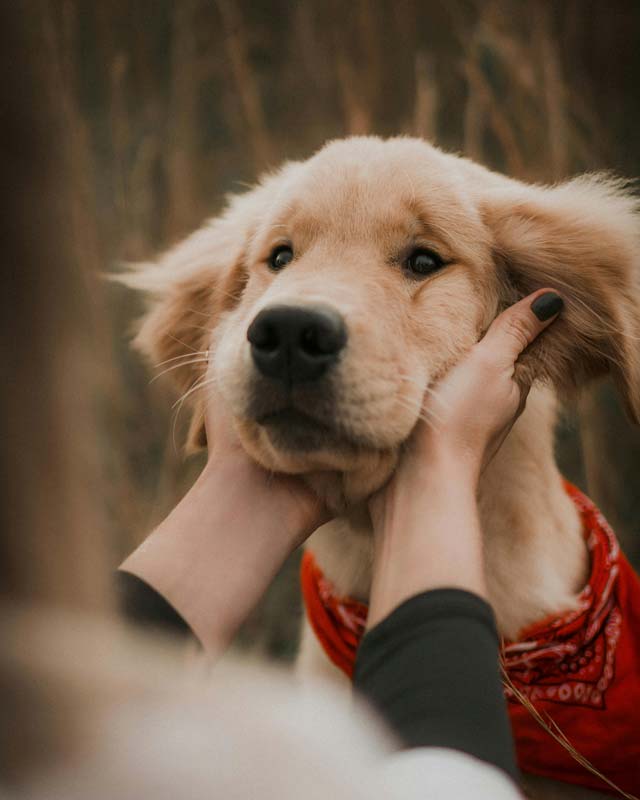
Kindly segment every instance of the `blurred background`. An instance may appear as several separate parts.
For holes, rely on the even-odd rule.
[[[100,0],[28,0],[20,3],[22,40],[13,60],[5,53],[5,78],[27,126],[35,120],[42,130],[34,143],[14,136],[15,159],[32,144],[41,157],[26,164],[30,179],[19,207],[30,217],[35,245],[41,233],[33,223],[44,203],[57,210],[57,232],[64,230],[66,257],[42,260],[25,296],[9,282],[5,299],[17,309],[25,302],[25,321],[55,300],[53,364],[63,377],[56,397],[69,419],[62,436],[77,480],[93,499],[76,513],[108,543],[107,562],[114,566],[169,510],[199,470],[198,458],[185,459],[172,439],[171,390],[129,350],[130,332],[143,307],[135,294],[100,279],[121,261],[149,259],[221,209],[225,193],[238,191],[284,159],[305,158],[328,139],[362,133],[418,135],[521,179],[551,182],[582,170],[609,169],[632,178],[640,172],[638,83],[640,79],[640,4],[635,0],[355,0],[136,0]],[[594,386],[563,418],[558,437],[558,458],[566,475],[595,498],[615,528],[629,557],[640,568],[640,434],[628,424],[609,385]],[[286,660],[294,653],[300,610],[297,589],[297,559],[293,557],[242,632],[238,644]],[[57,439],[40,438],[43,449],[30,468],[46,469],[55,495]],[[35,107],[20,107],[20,80],[24,66],[31,71]],[[23,364],[12,363],[10,342],[5,352],[9,393]],[[20,414],[37,393],[23,397],[17,388],[10,399]],[[43,567],[55,581],[54,553]],[[78,547],[93,547],[89,534]],[[96,573],[86,583],[105,579]]]

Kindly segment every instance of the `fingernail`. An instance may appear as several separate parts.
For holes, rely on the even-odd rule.
[[[564,306],[564,302],[561,296],[554,292],[546,292],[535,299],[531,305],[531,309],[536,316],[541,321],[547,321],[560,312]]]

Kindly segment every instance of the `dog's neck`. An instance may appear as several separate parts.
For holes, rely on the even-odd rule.
[[[553,452],[553,432],[555,421],[555,401],[549,390],[535,389],[530,393],[526,410],[517,422],[499,452],[485,471],[479,489],[479,505],[484,536],[487,580],[490,601],[496,613],[499,628],[506,637],[513,639],[523,628],[544,617],[571,608],[588,575],[588,556],[577,511],[564,490]],[[371,582],[372,541],[368,515],[361,507],[347,517],[337,519],[319,529],[309,542],[320,566],[341,594],[367,599]]]

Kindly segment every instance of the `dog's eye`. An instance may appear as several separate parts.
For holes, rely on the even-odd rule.
[[[406,269],[413,277],[425,277],[438,270],[443,267],[445,263],[441,256],[432,250],[420,248],[412,252],[405,262]]]
[[[269,258],[268,265],[274,271],[279,271],[282,269],[293,260],[293,249],[285,244],[274,249]]]

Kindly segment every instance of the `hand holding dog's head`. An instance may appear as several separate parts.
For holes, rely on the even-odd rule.
[[[307,162],[290,164],[245,195],[232,199],[227,211],[162,258],[126,279],[151,293],[152,304],[135,342],[156,364],[181,355],[193,363],[171,370],[179,389],[185,393],[204,375],[204,365],[188,354],[210,350],[218,388],[231,409],[243,445],[254,458],[270,469],[296,473],[339,471],[343,479],[327,493],[361,497],[384,482],[418,418],[426,388],[445,373],[475,343],[501,308],[541,286],[557,287],[567,303],[563,319],[525,352],[518,367],[525,383],[536,374],[564,390],[606,370],[614,374],[634,415],[640,410],[638,342],[640,324],[635,203],[618,183],[587,177],[551,189],[525,186],[412,139],[382,140],[366,138],[333,142]],[[201,393],[194,390],[190,446],[205,444]]]

